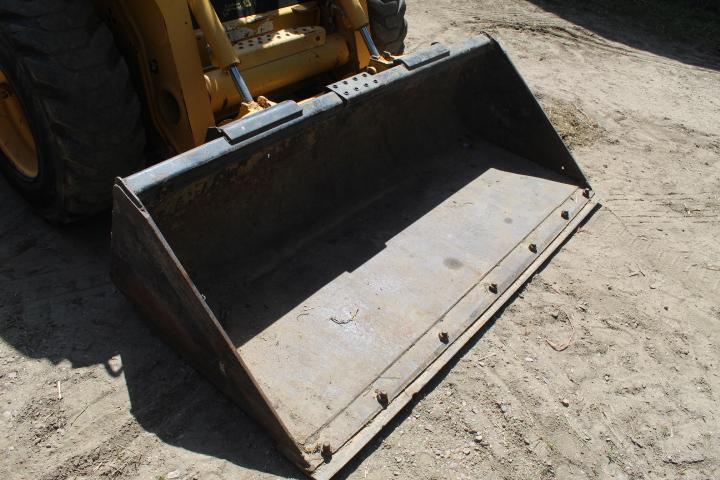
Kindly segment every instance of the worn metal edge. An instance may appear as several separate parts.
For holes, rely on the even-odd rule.
[[[445,45],[440,42],[434,42],[431,46],[413,53],[403,56],[398,59],[398,62],[404,65],[409,70],[413,70],[450,56],[451,52]],[[489,38],[488,34],[484,36]]]
[[[562,231],[525,270],[471,326],[464,332],[441,354],[383,410],[376,416],[359,432],[336,452],[334,453],[330,462],[323,464],[312,472],[308,472],[309,476],[316,480],[329,480],[352,460],[430,381],[482,328],[510,299],[551,256],[571,236],[581,223],[596,207],[598,203],[591,199]]]
[[[578,196],[587,198],[577,188],[548,215],[492,268],[483,274],[477,282],[411,346],[396,358],[382,374],[366,387],[363,393],[354,398],[346,407],[311,436],[316,441],[321,438],[333,445],[342,446],[382,410],[375,393],[382,390],[391,399],[395,398],[451,344],[450,339],[455,339],[461,335],[535,260],[537,253],[529,249],[533,243],[540,253],[550,245],[587,203],[587,199],[577,200]],[[349,425],[351,433],[339,439],[338,433],[345,431]],[[441,331],[447,335],[447,342],[439,339]],[[572,214],[565,219],[561,214],[562,210]],[[495,285],[496,293],[490,290],[491,283]],[[301,443],[306,444],[307,438]]]
[[[231,145],[250,139],[262,133],[269,131],[303,115],[303,108],[293,100],[286,100],[269,108],[234,121],[217,128]]]

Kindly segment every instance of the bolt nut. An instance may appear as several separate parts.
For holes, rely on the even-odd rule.
[[[528,246],[529,250],[533,253],[537,253],[537,248],[536,244],[533,243]]]
[[[561,217],[566,220],[569,220],[569,212],[567,210],[563,210],[561,213]]]
[[[491,293],[496,294],[498,293],[498,287],[496,283],[491,283],[488,287],[488,289]]]
[[[322,443],[321,448],[321,454],[326,457],[331,455],[332,454],[332,450],[331,445],[329,442],[326,441]]]
[[[384,407],[388,405],[389,403],[389,399],[387,393],[384,391],[378,390],[376,393],[376,398],[379,403]]]
[[[440,341],[447,344],[449,341],[449,337],[448,332],[442,331],[441,330],[438,335]]]

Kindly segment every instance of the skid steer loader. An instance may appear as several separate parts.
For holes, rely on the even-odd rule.
[[[438,43],[401,57],[406,29],[404,0],[247,1],[205,0],[7,0],[0,4],[0,165],[9,179],[51,222],[69,222],[104,209],[113,195],[112,277],[119,288],[177,351],[269,430],[281,451],[313,478],[329,478],[350,461],[477,332],[562,243],[594,207],[593,193],[586,179],[501,47],[485,34],[450,48]]]

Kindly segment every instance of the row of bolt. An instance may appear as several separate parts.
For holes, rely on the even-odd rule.
[[[376,397],[379,403],[385,408],[388,404],[388,397],[386,392],[382,391],[376,391]],[[438,332],[438,337],[441,342],[445,344],[449,344],[449,333],[445,331]],[[498,286],[495,282],[488,285],[488,290],[493,294],[498,294]],[[538,251],[536,243],[530,243],[527,248],[535,255]],[[563,210],[561,213],[561,217],[566,220],[569,220],[569,211]],[[589,190],[585,190],[584,194],[587,198]]]
[[[449,343],[449,335],[447,331],[442,331],[438,333],[439,339],[442,343],[447,344]],[[488,290],[493,294],[498,295],[498,286],[495,282],[488,285]],[[528,245],[528,249],[534,254],[537,254],[538,251],[537,246],[534,242]],[[570,219],[569,211],[563,210],[561,213],[561,217],[566,220]],[[587,199],[591,195],[589,189],[586,189],[583,194]],[[378,396],[378,400],[382,405],[383,403]],[[387,395],[383,394],[385,399],[387,400]]]
[[[376,399],[381,406],[385,409],[389,404],[389,398],[387,392],[380,390],[376,390]],[[332,453],[330,444],[327,442],[323,442],[321,449],[322,456],[328,456]],[[445,344],[449,344],[449,333],[445,331],[438,332],[438,337],[441,342]],[[493,294],[498,294],[498,286],[495,282],[488,285],[488,290]],[[530,243],[527,248],[535,255],[538,251],[536,243]],[[566,220],[570,219],[569,211],[563,210],[561,213],[561,217]],[[590,189],[585,189],[583,194],[586,198],[590,198]]]

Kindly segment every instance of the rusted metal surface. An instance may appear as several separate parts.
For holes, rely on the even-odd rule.
[[[579,168],[504,53],[492,39],[482,37],[448,50],[438,47],[365,80],[350,95],[333,83],[331,92],[297,106],[291,103],[267,109],[260,126],[252,117],[231,125],[206,145],[118,182],[113,232],[114,277],[120,288],[193,364],[267,427],[283,451],[300,467],[319,478],[328,478],[344,465],[490,317],[590,211],[592,192]]]

